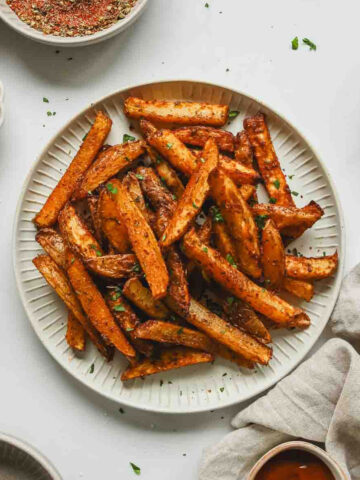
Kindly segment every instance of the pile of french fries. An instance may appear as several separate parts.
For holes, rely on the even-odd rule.
[[[122,381],[190,365],[209,362],[220,356],[246,368],[268,364],[272,355],[271,328],[306,328],[311,324],[308,315],[279,296],[284,290],[309,302],[314,294],[313,280],[331,277],[338,265],[338,254],[313,258],[285,254],[285,247],[311,227],[324,213],[315,201],[302,208],[297,208],[275,152],[264,115],[260,113],[244,120],[244,130],[235,135],[222,129],[229,119],[229,106],[191,102],[151,101],[128,97],[123,109],[129,118],[138,120],[144,139],[140,140],[124,134],[124,143],[112,146],[104,144],[113,123],[103,112],[98,112],[94,123],[69,167],[33,221],[38,228],[36,238],[46,253],[34,258],[33,263],[69,309],[66,342],[77,352],[84,351],[87,337],[107,360],[112,360],[115,348],[129,360]],[[256,186],[262,182],[269,196],[269,203],[258,203]]]

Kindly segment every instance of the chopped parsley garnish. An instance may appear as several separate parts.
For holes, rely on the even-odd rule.
[[[295,175],[293,173],[292,175],[288,175],[288,177],[291,181]]]
[[[123,137],[123,143],[130,141],[134,141],[136,140],[135,137],[127,134],[124,134]]]
[[[123,414],[125,413],[124,409],[120,407],[119,410],[120,413]]]
[[[114,187],[112,183],[108,183],[107,186],[106,185],[108,191],[113,194],[117,194],[118,190],[116,187]]]
[[[97,249],[96,245],[92,244],[91,243],[90,248],[93,248],[91,249],[95,250],[96,256],[101,257],[102,255],[102,253]]]
[[[273,197],[270,197],[269,202],[269,203],[274,204],[277,202],[277,199]]]
[[[166,235],[165,233],[162,237],[161,241],[165,241],[166,237]]]
[[[171,149],[173,147],[173,143],[168,142],[166,145],[167,150],[168,149]]]
[[[192,205],[195,209],[199,208],[195,203],[194,201],[192,204]]]
[[[124,306],[120,304],[121,305],[115,305],[113,308],[113,310],[118,312],[122,312],[126,311]]]
[[[205,159],[202,157],[200,157],[200,160],[199,158],[200,162],[205,163]]]
[[[227,299],[226,299],[228,304],[231,306],[235,300],[235,298],[233,297],[227,297]]]
[[[212,211],[212,217],[214,221],[219,223],[224,221],[223,217],[218,207],[214,206],[211,211]]]
[[[144,180],[144,179],[143,175],[139,174],[135,174],[136,178],[140,180]]]
[[[291,43],[292,49],[293,50],[297,50],[299,45],[299,41],[297,36],[295,37],[294,38]]]
[[[180,327],[177,332],[178,335],[182,334],[184,330],[184,327]]]
[[[130,464],[133,470],[136,475],[140,475],[141,471],[140,467],[139,467],[133,463],[131,461]]]
[[[140,265],[137,263],[136,262],[132,269],[132,271],[136,272],[137,273],[141,272],[140,271]]]
[[[208,248],[207,247],[203,247],[202,250],[203,251],[206,253],[208,253]]]
[[[205,8],[209,8],[209,3],[205,3]]]
[[[268,220],[268,215],[264,214],[259,214],[261,215],[256,215],[254,219],[256,224],[259,229],[263,229],[265,225],[267,218]]]
[[[239,115],[239,111],[235,110],[231,111],[230,111],[228,115],[229,119],[233,119],[237,117]]]
[[[125,329],[127,330],[125,331],[130,332],[134,330],[134,328],[130,327],[129,327]]]
[[[299,193],[295,191],[291,191],[292,195],[297,196],[299,195]]]
[[[224,392],[224,387],[220,387],[219,391],[220,389],[220,392]]]
[[[43,97],[43,102],[45,103],[49,103],[49,100],[45,97]]]
[[[87,137],[88,133],[87,133],[83,136],[82,141],[84,141]]]
[[[116,288],[112,294],[111,297],[112,300],[115,301],[119,298],[120,298],[121,294],[121,289],[118,287],[116,287]]]
[[[91,375],[94,371],[94,363],[92,363],[90,367],[89,372]]]
[[[325,257],[326,256],[326,252],[324,250],[323,252],[323,256]]]
[[[230,253],[229,252],[226,256],[226,260],[233,266],[236,268],[237,268],[237,265],[234,259]]]
[[[164,383],[163,380],[160,380],[160,387],[162,387]]]
[[[223,377],[228,375],[227,374],[226,372],[222,374]]]
[[[314,50],[314,52],[317,48],[316,44],[311,41],[311,40],[307,38],[303,38],[303,40],[302,40],[305,45],[309,46],[310,51]]]
[[[177,200],[177,198],[175,194],[173,194],[171,195],[173,200]]]
[[[278,189],[280,188],[280,182],[277,178],[273,183],[273,184],[277,190]]]

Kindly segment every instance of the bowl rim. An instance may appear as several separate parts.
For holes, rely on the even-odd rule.
[[[163,80],[157,80],[131,85],[126,85],[116,90],[90,102],[80,111],[71,117],[49,140],[36,157],[23,181],[17,202],[12,229],[12,247],[13,265],[18,293],[27,318],[32,323],[27,312],[25,295],[21,287],[21,279],[16,264],[17,260],[16,243],[16,232],[22,204],[28,183],[44,153],[48,150],[58,136],[65,132],[69,124],[86,113],[91,105],[105,102],[111,97],[120,93],[147,86],[159,84],[176,83],[180,82],[184,83],[214,86],[242,95],[256,102],[262,107],[271,111],[294,130],[299,136],[305,140],[318,159],[332,189],[338,210],[339,218],[341,246],[339,257],[338,279],[339,284],[337,293],[332,300],[332,311],[339,295],[344,272],[346,243],[344,215],[342,204],[335,185],[325,163],[305,134],[301,132],[291,118],[284,116],[266,102],[242,90],[222,84],[205,81],[199,79],[171,78]],[[111,394],[99,391],[92,385],[87,384],[82,378],[75,377],[81,384],[107,399],[126,406],[144,411],[175,415],[184,414],[194,414],[209,411],[208,407],[203,405],[199,408],[194,407],[190,410],[179,409],[175,411],[143,405],[140,407],[124,399],[115,399]],[[222,405],[211,406],[213,410],[224,408],[250,400],[270,389],[299,366],[304,360],[306,356],[321,335],[328,322],[325,323],[320,331],[318,336],[309,342],[301,360],[293,366],[288,367],[280,379],[270,380],[266,386],[262,386],[254,393],[247,396],[240,401],[232,400]],[[73,372],[65,365],[57,360],[54,354],[45,346],[46,350],[65,371],[73,377]],[[35,327],[34,332],[42,342]]]
[[[260,458],[251,469],[247,477],[247,480],[254,480],[262,467],[270,460],[282,452],[289,450],[303,450],[311,453],[322,461],[331,471],[335,480],[350,480],[350,479],[336,461],[324,450],[310,442],[298,440],[283,443],[276,446],[271,449]]]
[[[51,476],[53,480],[62,480],[62,478],[58,472],[49,460],[38,450],[23,440],[22,440],[15,436],[0,432],[0,442],[13,446],[24,452],[34,459],[38,464],[42,466],[45,471]]]
[[[11,28],[22,35],[30,39],[41,43],[58,47],[79,47],[94,44],[108,39],[124,31],[139,18],[148,4],[148,0],[138,0],[128,15],[123,19],[118,21],[114,24],[107,28],[91,35],[72,37],[62,37],[49,34],[48,35],[31,27],[21,20],[11,8],[7,5],[6,0],[0,0],[0,18]],[[11,10],[5,15],[5,7]]]

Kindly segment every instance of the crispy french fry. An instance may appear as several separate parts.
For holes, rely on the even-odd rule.
[[[180,140],[184,143],[190,145],[204,147],[208,139],[211,138],[215,141],[217,145],[219,150],[229,152],[231,153],[234,152],[234,137],[231,132],[210,127],[202,126],[193,126],[191,127],[182,127],[175,130],[174,129],[174,133],[177,137]]]
[[[252,185],[246,184],[239,186],[239,190],[245,201],[248,201],[252,198],[250,197],[256,198],[256,187]]]
[[[84,260],[104,255],[101,247],[94,236],[89,230],[84,222],[76,212],[75,208],[71,204],[67,204],[60,213],[58,218],[60,230],[62,235],[73,251],[80,255]]]
[[[186,275],[182,261],[175,247],[171,247],[168,252],[166,260],[170,278],[168,293],[166,298],[170,297],[173,304],[176,305],[176,309],[177,313],[185,318],[189,310],[190,296],[186,276]]]
[[[260,182],[260,175],[251,167],[246,166],[242,164],[237,161],[227,157],[224,155],[220,155],[219,160],[219,169],[229,176],[237,185],[248,184],[254,184]]]
[[[317,280],[327,278],[334,274],[338,265],[338,255],[336,251],[333,255],[325,256],[317,258],[315,257],[299,257],[290,255],[286,255],[285,260],[285,267],[286,275],[293,278],[301,280]]]
[[[33,263],[48,283],[56,292],[63,301],[67,307],[73,314],[75,318],[79,321],[86,331],[92,341],[99,351],[108,361],[112,359],[113,355],[113,348],[107,343],[103,339],[93,325],[89,321],[84,314],[79,301],[69,281],[64,272],[49,255],[40,255],[33,259]]]
[[[256,204],[252,206],[252,211],[255,216],[262,216],[264,219],[269,218],[274,222],[276,226],[281,232],[283,234],[290,237],[292,228],[305,227],[305,229],[310,227],[323,216],[324,212],[320,206],[316,202],[312,201],[309,204],[302,208],[292,207],[285,207],[275,204]]]
[[[285,273],[285,252],[280,233],[279,232],[272,220],[268,219],[262,231],[262,263],[265,282],[266,287],[276,291],[279,290],[282,284]]]
[[[56,262],[59,267],[65,268],[65,244],[63,239],[54,229],[50,228],[44,228],[37,232],[35,237],[36,241],[40,244],[46,253]]]
[[[300,328],[305,328],[309,326],[310,320],[306,313],[299,308],[292,306],[277,296],[262,288],[255,284],[238,270],[223,259],[220,253],[210,247],[204,251],[205,245],[201,243],[197,236],[195,231],[193,229],[184,236],[183,243],[183,248],[184,252],[188,257],[196,260],[202,267],[209,276],[238,298],[248,303],[257,311],[261,313],[277,323],[285,327],[296,326]]]
[[[155,164],[155,168],[158,174],[161,179],[172,193],[175,197],[174,200],[180,199],[185,189],[180,179],[174,169],[164,160]]]
[[[103,240],[102,233],[101,220],[98,209],[99,202],[99,198],[93,195],[92,195],[87,198],[87,201],[90,213],[95,237],[99,244],[102,245]]]
[[[245,131],[241,131],[236,135],[235,144],[235,158],[239,163],[253,169],[253,155],[251,145],[247,134]]]
[[[127,190],[130,196],[137,206],[149,224],[149,219],[148,210],[146,206],[145,200],[142,192],[138,178],[134,172],[130,172],[123,178],[123,184]]]
[[[213,230],[213,222],[211,216],[208,216],[205,220],[203,224],[198,228],[197,232],[200,239],[203,243],[208,244],[210,243]],[[196,267],[196,262],[191,260],[187,263],[187,271],[188,277],[193,272]]]
[[[205,333],[210,337],[232,350],[246,359],[261,364],[266,364],[270,361],[272,354],[272,350],[267,346],[261,343],[247,333],[240,330],[211,312],[202,305],[191,298],[189,313],[187,321]]]
[[[214,222],[213,227],[215,238],[215,244],[217,248],[221,254],[224,258],[229,258],[236,259],[236,251],[234,243],[227,230],[225,223],[223,222]]]
[[[135,141],[113,146],[101,153],[85,174],[83,179],[79,187],[74,193],[73,200],[78,200],[85,197],[100,185],[118,173],[132,166],[139,156],[145,153],[144,145],[144,141]]]
[[[247,133],[261,174],[264,180],[267,191],[270,197],[276,200],[277,205],[294,207],[295,204],[292,198],[290,189],[287,184],[285,176],[282,170],[273,146],[268,128],[263,114],[259,113],[253,117],[248,118],[244,120],[244,127]]]
[[[128,357],[135,357],[136,353],[116,323],[109,309],[106,304],[104,299],[79,258],[68,250],[66,253],[66,260],[67,274],[81,304],[90,321],[101,335],[104,338],[118,349],[122,353]]]
[[[154,351],[154,345],[150,342],[138,339],[135,333],[135,329],[141,323],[137,316],[128,303],[121,294],[120,288],[117,288],[107,293],[106,298],[107,303],[115,319],[131,342],[137,351],[148,357],[152,355]]]
[[[180,101],[149,100],[149,101],[134,97],[128,97],[124,103],[124,111],[127,116],[138,119],[143,118],[153,121],[190,125],[196,125],[198,124],[216,126],[222,126],[227,122],[229,107],[225,105],[216,105],[204,103]]]
[[[176,241],[179,240],[189,227],[191,223],[200,211],[210,189],[209,180],[209,176],[217,166],[218,162],[218,149],[214,141],[210,138],[207,142],[204,148],[203,155],[204,163],[199,167],[197,171],[193,173],[188,182],[184,192],[177,205],[174,213],[168,224],[161,241],[162,247],[167,247]]]
[[[139,279],[134,277],[128,280],[123,287],[123,295],[128,299],[135,305],[140,309],[146,313],[151,317],[159,319],[166,319],[169,315],[169,311],[167,307],[161,301],[155,300],[151,294],[150,290],[143,285]]]
[[[260,252],[257,229],[251,212],[246,202],[232,180],[218,169],[212,174],[210,179],[211,193],[219,208],[231,235],[235,241],[236,255],[236,259],[241,270],[253,277],[258,279],[261,275],[260,258]]]
[[[102,230],[109,242],[111,246],[115,248],[120,253],[125,253],[129,251],[130,247],[130,243],[126,227],[118,214],[115,201],[111,197],[110,192],[105,188],[100,192],[98,209]]]
[[[307,281],[294,279],[289,277],[284,277],[282,285],[283,289],[297,297],[305,300],[309,303],[314,294],[314,288],[313,284]]]
[[[118,211],[127,229],[129,238],[134,251],[145,274],[152,293],[155,299],[159,299],[165,296],[169,281],[169,277],[166,266],[159,247],[153,232],[135,202],[133,202],[126,189],[119,180],[113,178],[112,185],[112,196],[116,203]]]
[[[66,340],[69,346],[75,350],[80,352],[85,351],[86,340],[85,337],[85,329],[81,324],[75,317],[70,310],[68,313],[68,318],[66,336]]]
[[[50,226],[56,223],[59,212],[70,199],[82,178],[85,172],[90,166],[104,142],[111,128],[112,122],[104,113],[98,112],[94,123],[82,144],[78,152],[72,161],[70,165],[50,195],[39,213],[35,216],[34,221],[38,227],[45,227]]]
[[[135,255],[133,254],[118,254],[114,255],[108,255],[100,257],[95,257],[85,260],[86,267],[96,274],[104,277],[118,279],[139,275],[141,272],[139,264]]]
[[[271,335],[261,320],[253,309],[248,304],[237,298],[228,295],[223,303],[223,308],[227,315],[227,317],[232,324],[253,336],[262,343],[266,344],[271,342]]]
[[[172,348],[167,348],[161,351],[159,357],[156,359],[145,359],[134,367],[129,367],[122,375],[121,380],[124,381],[171,370],[202,363],[208,363],[214,361],[214,356],[208,353],[190,349],[183,347],[174,347]]]

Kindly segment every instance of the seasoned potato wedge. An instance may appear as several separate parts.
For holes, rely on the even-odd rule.
[[[211,312],[202,305],[191,298],[189,314],[187,321],[208,335],[208,336],[232,350],[246,359],[256,363],[266,364],[270,361],[272,354],[272,350],[267,346],[259,342],[247,333],[240,330]]]
[[[73,349],[79,352],[85,351],[86,341],[85,334],[85,330],[81,323],[78,321],[71,311],[69,311],[68,316],[66,336],[66,340],[69,346]]]
[[[176,310],[178,314],[184,317],[188,314],[190,301],[190,296],[184,267],[180,256],[175,247],[171,247],[168,252],[166,260],[167,265],[170,277],[170,280],[167,297],[165,298],[171,297],[172,305],[176,305]]]
[[[128,357],[135,357],[136,353],[116,323],[109,309],[106,304],[104,299],[79,258],[71,252],[67,250],[66,257],[66,263],[67,271],[70,281],[85,312],[90,321],[101,335],[104,338],[118,349],[122,353]]]
[[[75,208],[71,204],[67,204],[59,214],[59,226],[62,235],[73,251],[80,255],[84,260],[97,257],[102,256],[103,252],[99,244],[84,222],[76,212]]]
[[[105,236],[108,240],[111,246],[115,248],[120,253],[127,253],[130,249],[130,242],[126,227],[123,222],[118,213],[115,201],[111,197],[111,195],[107,188],[103,188],[100,193],[98,210],[102,229]],[[110,187],[112,190],[112,186],[110,183]]]
[[[153,121],[190,125],[196,125],[198,124],[216,126],[222,126],[227,122],[229,107],[225,105],[216,105],[204,103],[180,101],[146,100],[134,97],[128,97],[124,103],[124,110],[126,115],[132,118],[138,119],[143,118]]]
[[[202,126],[193,126],[189,127],[182,127],[173,131],[177,138],[186,144],[195,146],[204,147],[208,139],[211,138],[214,140],[217,145],[219,150],[229,152],[231,153],[234,152],[234,142],[235,140],[233,135],[231,132],[210,127]]]
[[[144,286],[138,278],[132,278],[127,281],[123,287],[123,295],[128,299],[135,305],[140,309],[146,313],[151,317],[159,319],[166,319],[169,315],[169,311],[167,307],[160,301],[155,299],[151,294],[150,290]]]
[[[83,179],[79,187],[75,192],[73,196],[73,200],[78,200],[85,197],[100,185],[118,173],[132,166],[134,161],[138,159],[139,156],[145,153],[144,145],[144,141],[135,141],[113,146],[101,153],[85,174]]]
[[[204,244],[208,244],[210,243],[213,231],[213,223],[212,219],[209,215],[205,220],[203,224],[197,229],[197,233],[200,239]],[[188,276],[193,272],[196,267],[196,262],[192,260],[190,260],[187,264],[187,274]]]
[[[95,328],[85,316],[79,301],[69,281],[63,270],[59,267],[51,257],[47,255],[40,255],[34,259],[33,262],[36,267],[43,276],[47,282],[56,292],[74,316],[81,324],[84,328],[92,341],[99,351],[108,361],[112,359],[113,355],[113,348],[103,339]]]
[[[251,145],[247,134],[245,131],[241,131],[236,135],[235,144],[235,158],[239,163],[253,169],[253,154]]]
[[[130,339],[131,343],[137,351],[148,357],[152,355],[154,351],[154,345],[150,342],[139,339],[135,334],[135,330],[140,323],[140,321],[137,316],[128,303],[121,294],[121,291],[118,287],[107,293],[106,298],[107,303],[115,319],[122,329],[126,336]]]
[[[252,117],[244,120],[244,127],[249,138],[259,170],[264,180],[269,197],[276,200],[277,205],[286,206],[296,206],[292,198],[290,189],[286,182],[286,178],[282,170],[278,159],[274,149],[264,115],[260,113]]]
[[[46,253],[56,262],[59,267],[65,268],[65,243],[63,239],[54,229],[50,228],[44,228],[37,232],[35,237],[36,241],[40,244]]]
[[[237,185],[248,184],[255,184],[260,181],[260,177],[258,173],[251,167],[246,166],[242,164],[237,161],[227,157],[223,155],[220,155],[219,160],[219,169],[231,178]]]
[[[94,123],[82,144],[78,152],[72,161],[70,165],[50,195],[39,213],[35,217],[34,222],[39,227],[45,227],[50,226],[56,223],[59,212],[70,199],[86,171],[90,166],[103,144],[111,128],[112,122],[104,113],[98,112]]]
[[[315,280],[327,278],[334,274],[338,265],[338,255],[336,251],[333,255],[325,256],[317,258],[313,257],[308,258],[304,257],[299,257],[290,255],[286,255],[285,260],[285,265],[286,275],[293,278],[301,280]]]
[[[285,327],[296,326],[300,328],[305,328],[309,326],[310,320],[306,313],[299,308],[292,306],[277,296],[260,287],[254,283],[224,259],[219,252],[201,243],[195,231],[192,230],[184,236],[183,245],[184,252],[188,257],[197,261],[209,276],[238,298],[250,304],[255,310],[269,318],[275,322]]]
[[[247,184],[246,184],[239,186],[239,190],[245,201],[249,201],[252,198],[256,200],[257,197],[256,188],[255,186]]]
[[[141,274],[140,266],[135,255],[133,254],[118,254],[114,255],[108,255],[100,257],[89,258],[85,262],[86,267],[96,274],[104,277],[118,279],[132,277]]]
[[[280,233],[270,218],[266,223],[262,231],[262,262],[264,278],[266,287],[272,290],[279,290],[282,284],[285,273],[285,252]]]
[[[102,229],[101,224],[101,220],[98,209],[99,202],[99,198],[97,196],[91,195],[87,198],[87,201],[89,209],[92,222],[92,225],[95,237],[99,244],[102,246],[103,240]]]
[[[252,277],[257,278],[261,277],[260,256],[260,251],[258,237],[258,232],[250,209],[243,197],[232,180],[218,169],[212,175],[210,179],[211,194],[221,212],[229,231],[235,242],[236,254],[236,259],[241,270]]]
[[[225,223],[223,221],[219,222],[213,222],[213,230],[215,238],[215,244],[217,248],[223,257],[226,258],[236,259],[236,251],[234,243],[227,230]]]
[[[218,149],[214,141],[210,138],[205,145],[203,153],[203,159],[204,163],[191,175],[184,192],[177,205],[174,213],[168,224],[161,241],[162,247],[167,247],[181,238],[197,215],[200,211],[210,189],[209,180],[209,176],[216,169],[218,162]]]
[[[134,251],[145,274],[153,296],[157,299],[164,297],[166,293],[169,282],[169,277],[166,266],[159,247],[153,232],[140,210],[128,194],[127,190],[118,179],[112,179],[112,196],[115,201],[121,217],[127,229],[130,241]]]
[[[314,288],[313,284],[307,281],[294,279],[286,276],[283,280],[282,288],[288,292],[299,298],[306,300],[309,303],[314,294]]]
[[[208,363],[214,361],[214,356],[208,353],[195,350],[184,347],[175,347],[171,348],[164,348],[156,359],[145,359],[133,367],[129,367],[122,375],[121,380],[124,381],[154,374],[201,363]]]
[[[179,177],[174,169],[165,161],[160,161],[155,164],[155,168],[160,178],[166,185],[175,198],[172,199],[176,200],[180,199],[185,189]]]

